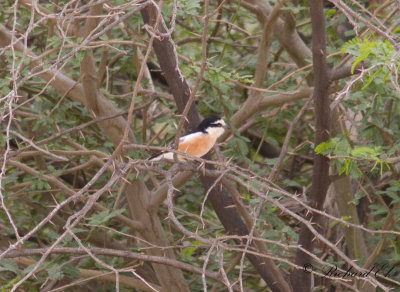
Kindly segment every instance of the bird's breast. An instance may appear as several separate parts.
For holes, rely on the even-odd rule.
[[[192,135],[191,137],[185,137],[181,143],[180,141],[179,148],[178,146],[179,151],[187,153],[194,156],[201,157],[211,150],[210,149],[214,146],[215,140],[210,137],[210,135],[201,133],[201,134]]]

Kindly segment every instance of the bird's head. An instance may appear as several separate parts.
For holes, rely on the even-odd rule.
[[[207,133],[213,136],[215,136],[216,139],[223,134],[226,129],[230,129],[229,125],[221,118],[217,117],[208,117],[201,122],[197,128],[197,130],[203,132],[203,133]]]

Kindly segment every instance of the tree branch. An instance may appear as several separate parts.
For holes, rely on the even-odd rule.
[[[49,69],[39,72],[40,77],[46,81],[56,89],[60,93],[67,96],[73,100],[78,101],[85,105],[93,113],[95,117],[102,116],[116,115],[117,112],[112,103],[101,94],[99,94],[99,99],[97,102],[98,108],[91,108],[90,105],[85,98],[84,90],[81,84],[74,81],[65,75],[54,69]],[[22,52],[27,51],[27,56],[32,60],[28,65],[36,71],[40,69],[36,66],[43,66],[37,61],[37,56],[33,53],[20,42],[12,43],[13,41],[11,32],[4,26],[0,24],[0,47],[6,47],[12,44],[15,50]],[[112,120],[100,122],[100,124],[105,133],[106,133],[115,146],[118,144],[122,137],[126,123],[125,119],[120,116]],[[135,141],[133,134],[130,132],[129,137],[130,141]]]
[[[220,273],[207,271],[203,272],[203,269],[183,262],[182,261],[178,261],[161,256],[154,256],[137,253],[126,251],[116,250],[103,248],[91,247],[90,249],[93,254],[124,258],[131,259],[148,262],[156,263],[173,267],[196,274],[200,275],[205,274],[205,276],[214,280],[221,283],[224,283],[221,278]],[[15,250],[8,252],[5,258],[16,258],[36,255],[40,255],[47,251],[48,247],[43,248],[31,249],[23,249]],[[86,255],[85,251],[79,248],[63,247],[52,248],[51,253],[54,254],[63,254],[82,255]],[[29,265],[34,264],[34,261],[30,260]]]
[[[116,277],[113,272],[101,271],[86,269],[79,268],[79,279],[71,282],[66,285],[51,290],[52,292],[61,291],[65,291],[67,287],[79,286],[84,282],[94,279],[98,280],[102,280],[109,281],[114,283],[117,281]],[[118,280],[120,284],[126,285],[128,287],[142,291],[150,292],[154,292],[154,289],[152,289],[147,285],[142,280],[131,277],[120,275]],[[10,258],[13,258],[13,261],[20,265],[29,266],[33,265],[37,262],[29,258],[19,256],[11,255]],[[45,252],[45,248],[41,248],[36,250],[24,250],[33,255],[37,254],[38,255]],[[80,252],[70,252],[73,254],[85,254],[86,251],[76,248],[74,249]],[[160,291],[161,287],[152,283],[151,286],[159,291]],[[59,253],[64,254],[63,251]],[[38,251],[42,250],[42,252]]]
[[[325,17],[323,9],[323,2],[319,0],[310,0],[310,10],[312,26],[312,50],[313,56],[314,88],[313,97],[315,108],[315,128],[314,145],[318,145],[330,138],[330,106],[328,89],[329,87],[329,78],[328,69],[326,61],[326,46],[325,23]],[[310,205],[317,209],[322,209],[329,183],[329,161],[325,156],[314,154],[314,162],[312,184],[310,194]],[[312,291],[311,280],[311,274],[307,274],[300,270],[293,271],[291,279],[292,283],[292,287],[296,287],[297,291]],[[311,252],[313,251],[314,241],[314,237],[310,229],[306,226],[302,225],[299,237],[299,244],[304,248]],[[311,257],[299,249],[296,255],[295,263],[301,266],[311,262]],[[309,213],[307,217],[312,222],[318,224],[321,215]]]
[[[159,219],[154,209],[149,208],[150,198],[150,193],[142,180],[134,180],[126,187],[126,195],[131,216],[135,219],[143,222],[144,228],[137,232],[146,241],[158,246],[158,248],[154,248],[146,249],[146,253],[155,256],[163,256],[175,260],[175,258],[173,250],[167,248],[170,244]],[[190,291],[190,290],[184,278],[181,270],[163,265],[152,264],[163,291]]]
[[[159,8],[153,3],[142,10],[141,11],[144,22],[154,29],[152,33],[164,34],[162,37],[154,39],[153,46],[155,51],[162,71],[168,83],[171,92],[174,96],[179,112],[182,113],[190,96],[190,89],[185,79],[182,75],[179,69],[175,45],[170,35],[166,35],[167,29],[162,18],[157,27],[153,27],[159,12]],[[249,233],[246,227],[234,208],[228,208],[233,204],[225,189],[212,188],[209,195],[209,200],[225,229],[231,234],[244,235]],[[246,255],[262,277],[273,291],[288,291],[288,285],[277,267],[272,261],[266,266],[266,262],[259,257],[248,254]],[[188,120],[187,129],[192,129],[199,124],[200,120],[196,107],[192,103],[187,116]],[[209,177],[201,176],[200,178],[204,189],[208,190],[214,185],[214,179]],[[210,160],[210,155],[206,155],[205,158]]]
[[[287,24],[283,20],[279,19],[275,23],[273,30],[274,35],[285,49],[296,64],[299,68],[305,66],[309,64],[308,59],[312,58],[311,52],[307,46],[300,37],[295,28],[295,26]],[[268,15],[270,15],[272,8],[267,1],[255,0],[249,0],[245,1],[241,1],[242,6],[256,14],[258,18],[261,23],[266,23]]]

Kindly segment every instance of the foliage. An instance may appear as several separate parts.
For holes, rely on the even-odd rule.
[[[317,154],[328,155],[328,158],[333,159],[338,171],[339,176],[343,174],[350,175],[354,178],[360,178],[364,173],[361,171],[360,166],[366,163],[372,163],[371,172],[375,170],[377,166],[380,171],[380,175],[382,175],[384,170],[384,165],[388,168],[388,163],[382,158],[379,157],[383,155],[381,151],[381,147],[379,146],[373,148],[364,146],[352,148],[345,138],[341,137],[336,137],[320,144],[314,149]]]

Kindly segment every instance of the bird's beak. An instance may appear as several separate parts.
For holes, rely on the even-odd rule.
[[[230,130],[231,128],[227,123],[224,127],[225,130]]]

